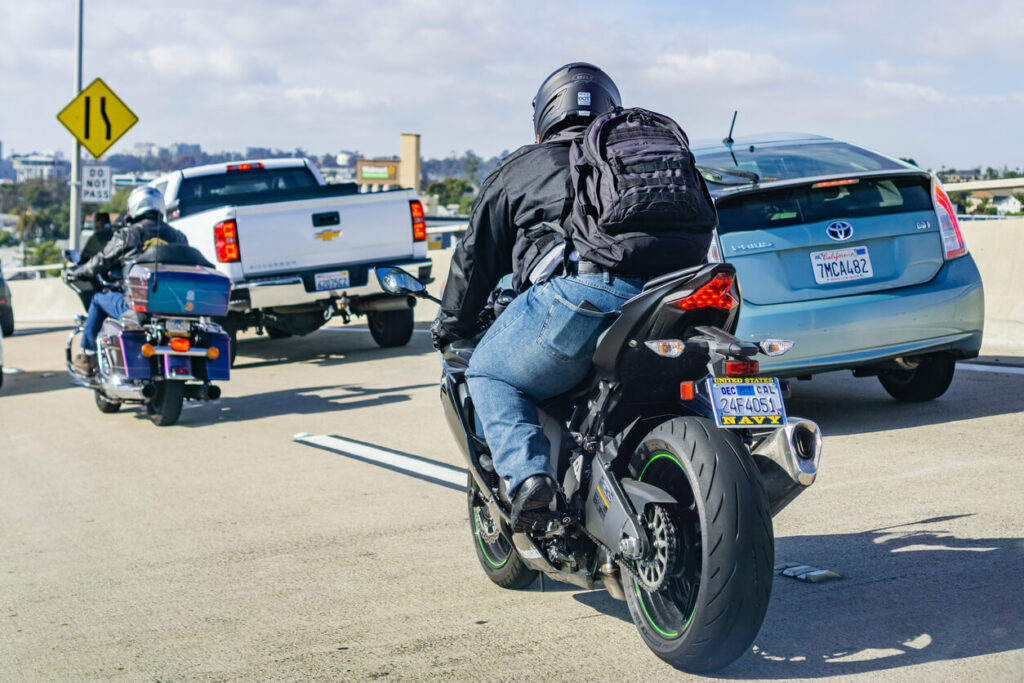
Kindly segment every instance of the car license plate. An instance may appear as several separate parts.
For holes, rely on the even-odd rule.
[[[186,335],[190,333],[190,324],[188,320],[174,319],[165,320],[165,328],[168,334],[182,334]]]
[[[872,266],[867,247],[859,246],[846,248],[815,252],[810,254],[815,280],[818,284],[823,284],[871,278],[873,274]]]
[[[786,417],[782,394],[778,380],[772,377],[716,377],[708,379],[708,387],[716,422],[720,428],[734,428],[781,427],[786,423]]]
[[[350,287],[349,271],[337,271],[315,274],[315,286],[317,291],[342,289]]]

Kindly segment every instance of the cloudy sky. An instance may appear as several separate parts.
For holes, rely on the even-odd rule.
[[[626,104],[643,106],[673,115],[694,138],[724,137],[733,109],[740,109],[736,132],[805,131],[841,138],[930,166],[1024,166],[1024,12],[1019,2],[989,2],[978,9],[963,1],[860,0],[797,2],[696,2],[645,0],[599,2],[513,0],[178,0],[174,2],[85,0],[84,83],[101,76],[141,119],[113,149],[122,150],[136,142],[197,142],[209,151],[265,146],[325,153],[354,148],[367,155],[397,155],[400,132],[421,132],[424,156],[440,157],[470,149],[486,157],[528,142],[532,135],[530,101],[542,78],[562,63],[583,59],[601,65],[617,81]],[[71,148],[71,138],[54,117],[74,95],[75,0],[4,1],[0,6],[0,136],[4,154]]]

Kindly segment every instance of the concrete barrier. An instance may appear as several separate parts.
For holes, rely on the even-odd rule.
[[[961,227],[970,250],[981,272],[985,288],[986,309],[984,351],[989,353],[1010,351],[1024,353],[1024,218],[1016,219],[963,222]],[[78,297],[57,278],[35,280],[15,280],[10,283],[17,327],[27,324],[70,323],[82,309]],[[440,293],[441,285],[447,277],[452,249],[429,251],[434,264],[434,276],[436,280],[430,289],[436,294]],[[437,310],[435,305],[422,300],[417,307],[416,318],[420,323],[432,320]]]
[[[985,311],[984,352],[995,352],[1001,349],[1024,352],[1024,217],[1003,220],[965,221],[960,224],[967,245],[982,275],[985,297]]]

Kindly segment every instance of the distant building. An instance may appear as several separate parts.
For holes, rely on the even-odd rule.
[[[963,170],[945,169],[937,173],[941,181],[945,183],[967,182],[979,180],[983,179],[984,175],[980,167],[975,169],[967,169]]]
[[[198,155],[202,152],[200,144],[178,143],[172,143],[168,148],[172,157],[179,157],[185,155]]]
[[[13,165],[10,161],[3,159],[2,148],[2,142],[0,142],[0,180],[13,180],[15,176]]]
[[[141,158],[155,157],[159,155],[160,148],[156,144],[147,142],[140,142],[134,144],[129,154],[136,157]]]
[[[269,148],[259,147],[247,147],[245,153],[245,158],[249,159],[264,158],[269,158],[271,155]]]
[[[996,208],[996,214],[1000,216],[1019,213],[1024,210],[1024,206],[1016,196],[1014,190],[987,190],[973,192],[967,199],[967,203],[970,210],[973,211],[979,207],[985,199],[989,200],[990,206]]]
[[[112,175],[111,181],[114,188],[125,187],[133,187],[145,184],[159,177],[160,173],[156,172],[144,172],[140,173],[132,173],[116,174]]]
[[[55,155],[32,154],[28,155],[15,155],[11,159],[17,183],[20,183],[30,179],[39,178],[48,178],[53,177],[63,179],[67,179],[70,173],[70,162]]]

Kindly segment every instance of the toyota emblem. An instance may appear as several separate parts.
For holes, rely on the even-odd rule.
[[[850,223],[843,221],[834,221],[827,226],[826,231],[829,237],[836,241],[845,241],[850,239],[853,234],[853,228]]]

